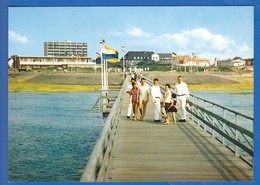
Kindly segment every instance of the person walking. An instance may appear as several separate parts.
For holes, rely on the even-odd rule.
[[[150,91],[149,87],[146,83],[145,78],[141,78],[141,85],[137,88],[139,88],[139,103],[140,119],[141,121],[145,121],[146,108],[147,104],[149,101],[149,97]]]
[[[165,123],[163,124],[168,124],[168,125],[170,124],[169,115],[169,111],[168,111],[171,104],[171,98],[172,94],[170,90],[170,84],[166,84],[165,87],[165,92],[166,90],[165,94],[164,99],[166,114],[167,114],[165,119]]]
[[[134,118],[135,122],[137,117],[138,111],[138,106],[139,94],[139,90],[137,86],[136,82],[132,82],[132,89],[130,91],[130,97],[129,102],[131,102],[132,103],[133,113],[135,115]]]
[[[131,117],[132,109],[132,102],[129,102],[127,112],[127,118],[130,118]],[[135,80],[134,78],[131,78],[131,81],[127,89],[126,93],[130,93],[130,90],[133,88],[132,83],[136,81]],[[134,119],[135,115],[133,112],[133,117]]]
[[[158,83],[158,79],[156,77],[154,80],[154,84],[151,88],[151,92],[152,100],[154,104],[154,122],[161,122],[160,118],[161,106],[161,100],[162,102],[161,96],[161,92],[160,87]]]
[[[174,92],[177,97],[177,105],[178,105],[180,109],[179,114],[180,112],[180,118],[179,122],[186,122],[187,113],[186,108],[186,103],[189,99],[189,90],[187,85],[184,81],[183,83],[183,78],[182,76],[178,76],[177,81],[179,82],[175,85]]]

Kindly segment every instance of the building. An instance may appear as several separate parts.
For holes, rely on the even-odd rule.
[[[177,56],[178,62],[179,60],[179,65],[193,66],[204,67],[209,67],[210,65],[210,61],[208,59],[204,59],[192,56],[186,55],[179,55],[181,56]]]
[[[152,60],[156,62],[160,61],[159,60],[159,55],[156,53],[154,53],[151,57]]]
[[[54,56],[22,56],[14,55],[9,58],[8,65],[9,67],[14,68],[32,67],[36,67],[36,66],[40,67],[44,67],[57,66],[65,68],[72,67],[77,67],[81,68],[92,67],[96,65],[96,63],[92,61],[91,57],[82,57]]]
[[[152,60],[152,55],[155,53],[151,51],[130,51],[126,53],[124,57],[125,57],[125,61],[128,65],[131,64],[136,64],[143,61],[148,62]],[[122,62],[123,59],[121,58],[120,62]]]
[[[83,56],[87,56],[88,54],[88,50],[87,43],[85,42],[77,42],[66,41],[62,42],[44,42],[44,56],[76,56],[78,55]]]
[[[248,66],[253,66],[254,64],[254,59],[252,58],[248,59],[245,59],[246,63],[245,65]]]
[[[217,61],[217,65],[218,67],[223,66],[228,67],[232,67],[245,66],[247,64],[251,64],[251,60],[250,62],[248,62],[245,60],[239,57],[235,57],[234,59],[220,60]]]

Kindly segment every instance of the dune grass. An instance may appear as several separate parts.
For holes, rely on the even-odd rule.
[[[230,91],[241,90],[253,90],[254,88],[254,84],[252,83],[237,83],[235,84],[197,84],[199,85],[191,84],[189,85],[189,89],[192,90],[213,90],[211,91],[218,90],[226,90]]]

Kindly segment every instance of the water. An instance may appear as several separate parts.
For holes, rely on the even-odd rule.
[[[218,104],[231,109],[233,110],[249,116],[253,117],[254,113],[254,92],[252,91],[239,91],[241,92],[233,91],[192,91],[191,93],[202,98]]]
[[[235,111],[251,117],[254,117],[254,92],[252,91],[239,91],[241,92],[235,91],[192,91],[191,93],[197,96],[228,108]],[[237,123],[237,125],[241,126],[249,131],[254,132],[254,122],[241,116],[238,116]],[[246,140],[245,141],[244,137],[253,145],[253,139],[247,136],[241,137],[243,136],[239,133],[238,132],[238,137],[243,144],[248,147],[251,148],[248,144]],[[225,119],[232,122],[233,123],[235,123],[235,114],[230,112],[226,111],[225,115]],[[223,116],[223,109],[215,107],[214,113]],[[233,133],[227,127],[227,132],[229,133],[231,137],[235,138],[234,130]],[[241,149],[239,149],[240,153],[244,156],[249,157],[249,155]],[[207,104],[206,103],[206,107],[208,110],[212,110],[212,106],[207,106]],[[233,147],[233,143],[226,141],[227,144]],[[221,140],[221,136],[216,133],[216,137],[220,138]],[[209,131],[212,132],[212,128],[208,128]],[[200,106],[203,106],[203,102],[201,102]],[[252,163],[252,159],[251,157],[251,161]],[[217,122],[214,123],[217,124]]]
[[[79,93],[25,93],[19,92],[17,93],[9,93],[9,123],[8,127],[9,141],[8,145],[9,181],[14,182],[21,182],[28,181],[32,182],[71,181],[79,181],[82,171],[87,163],[87,159],[92,150],[99,135],[102,129],[104,121],[101,113],[95,113],[88,110],[95,102],[99,94],[95,92]]]

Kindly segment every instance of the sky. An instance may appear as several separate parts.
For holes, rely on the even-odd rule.
[[[44,56],[44,42],[62,42],[66,40],[76,42],[88,42],[88,55],[94,58],[96,52],[100,53],[100,42],[103,38],[107,45],[118,50],[120,59],[127,51],[152,51],[156,53],[166,53],[173,52],[180,55],[195,53],[200,58],[208,59],[213,63],[215,57],[221,59],[233,58],[237,56],[244,58],[254,58],[254,10],[253,6],[156,6],[152,7],[145,6],[141,7],[10,7],[8,20],[9,40],[9,56],[14,55]],[[126,45],[126,50],[124,54],[121,49],[121,45]]]

